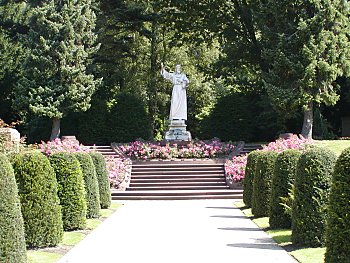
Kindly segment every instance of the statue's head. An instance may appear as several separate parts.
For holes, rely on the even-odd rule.
[[[175,67],[175,73],[179,73],[177,74],[181,73],[181,65],[179,64],[178,63]]]

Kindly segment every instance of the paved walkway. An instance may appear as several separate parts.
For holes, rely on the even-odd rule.
[[[59,263],[98,263],[102,262],[141,263],[207,263],[211,262],[219,263],[248,262],[271,263],[276,262],[291,263],[296,261],[281,248],[266,234],[257,228],[253,222],[245,217],[239,209],[233,207],[233,200],[201,200],[197,201],[126,201],[124,206],[120,208],[102,224],[61,259]]]

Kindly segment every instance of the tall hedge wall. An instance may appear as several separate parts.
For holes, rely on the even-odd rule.
[[[275,161],[278,154],[272,151],[260,151],[259,155],[257,158],[255,175],[254,176],[253,184],[252,207],[252,212],[255,217],[261,217],[268,216],[269,212],[270,197],[271,191],[271,184],[272,176],[274,169]]]
[[[247,162],[245,170],[245,177],[243,181],[243,190],[244,188],[243,195],[243,201],[247,207],[251,207],[252,196],[253,190],[253,181],[256,168],[257,156],[259,155],[258,151],[253,151],[248,154],[247,158]]]
[[[106,164],[106,162],[102,154],[100,153],[95,152],[91,152],[90,155],[93,161],[95,168],[98,181],[100,200],[101,209],[102,208],[109,208],[111,204],[111,195],[110,186]]]
[[[55,171],[58,184],[58,195],[62,208],[63,228],[67,231],[78,229],[84,229],[86,225],[87,206],[85,196],[85,189],[83,175],[79,162],[75,156],[71,153],[66,153],[62,152],[58,153],[52,154],[49,159],[52,166]]]
[[[16,184],[14,172],[10,163],[4,154],[0,154],[0,225],[0,262],[13,263],[27,263],[25,238],[24,237],[24,225],[20,207],[20,203],[18,193],[18,189]]]
[[[87,218],[98,218],[100,215],[100,204],[99,189],[98,182],[94,165],[92,159],[88,153],[78,152],[80,153],[74,153],[74,155],[78,160],[80,164],[82,169],[85,186],[86,199],[87,205]]]
[[[346,148],[339,157],[336,163],[332,180],[332,184],[330,192],[326,232],[326,248],[325,263],[346,263],[350,262],[350,188],[350,148]]]
[[[63,234],[62,214],[57,191],[57,182],[54,170],[51,166],[49,161],[46,156],[39,152],[26,152],[15,157],[13,161],[13,166],[18,186],[21,205],[21,209],[24,221],[26,242],[29,247],[40,247],[55,246],[62,240]]]
[[[281,197],[287,198],[291,187],[294,183],[296,168],[298,160],[301,154],[298,150],[291,149],[283,152],[278,155],[276,161],[274,171],[272,178],[270,204],[269,223],[271,228],[275,229],[282,228],[287,228],[291,227],[291,216],[285,212],[284,208],[281,204]]]
[[[327,211],[326,210],[328,202],[331,179],[336,158],[335,154],[327,149],[323,148],[313,148],[303,153],[300,157],[297,165],[295,183],[295,198],[292,211],[292,244],[305,246],[316,247],[324,244],[325,239],[324,230]]]

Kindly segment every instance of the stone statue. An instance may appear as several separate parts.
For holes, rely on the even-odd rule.
[[[191,133],[188,131],[186,131],[186,126],[185,122],[187,119],[187,105],[186,88],[189,83],[189,81],[185,74],[181,74],[181,65],[176,65],[175,72],[167,72],[164,67],[163,62],[161,65],[161,75],[166,79],[172,82],[173,86],[169,119],[170,120],[169,129],[165,135],[165,140],[170,141],[180,141],[191,142]]]
[[[181,73],[181,65],[176,65],[175,72],[167,72],[164,67],[163,62],[161,65],[161,75],[166,79],[172,82],[173,86],[170,111],[169,120],[187,120],[187,106],[186,87],[189,83],[189,81],[185,74]]]

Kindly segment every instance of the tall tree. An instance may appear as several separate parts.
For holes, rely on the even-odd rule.
[[[11,123],[14,114],[11,108],[11,97],[14,85],[21,73],[21,67],[24,57],[25,50],[21,42],[21,36],[27,31],[26,20],[28,10],[27,5],[24,1],[16,1],[0,0],[0,75],[0,117]]]
[[[32,14],[29,23],[30,30],[25,44],[30,51],[23,66],[24,73],[17,86],[15,92],[14,106],[23,113],[29,112],[38,116],[45,116],[51,118],[53,122],[50,140],[54,139],[60,136],[60,120],[70,111],[86,111],[90,106],[91,97],[100,81],[87,71],[91,56],[97,50],[95,29],[96,15],[92,8],[94,3],[90,0],[78,0],[74,1],[62,0],[38,1],[32,1]]]
[[[315,104],[324,103],[328,105],[334,105],[339,97],[336,92],[335,82],[338,76],[350,74],[350,45],[348,33],[350,29],[349,10],[349,2],[344,0],[290,1],[284,0],[278,1],[268,0],[265,7],[262,7],[260,20],[263,42],[263,58],[269,65],[268,71],[264,73],[265,86],[275,106],[287,112],[296,107],[303,106],[304,116],[302,135],[307,138],[312,138],[313,114]]]

